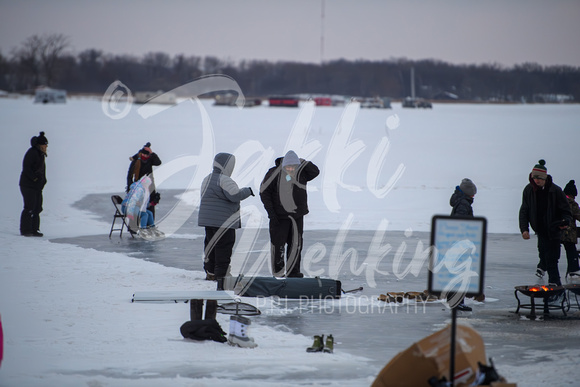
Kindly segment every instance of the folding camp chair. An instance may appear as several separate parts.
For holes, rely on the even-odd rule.
[[[130,228],[126,220],[126,216],[121,210],[121,204],[123,200],[119,195],[112,195],[111,198],[115,208],[115,212],[109,236],[110,239],[113,231],[120,231],[120,236],[121,238],[124,227],[128,227],[126,228],[134,239],[133,233]],[[122,223],[120,228],[114,228],[117,219],[121,219]]]

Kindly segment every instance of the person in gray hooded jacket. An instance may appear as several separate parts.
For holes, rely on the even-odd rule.
[[[228,153],[219,153],[214,157],[212,173],[204,178],[201,189],[201,200],[198,221],[199,226],[205,227],[204,254],[204,269],[207,275],[206,280],[217,280],[217,290],[223,290],[223,279],[226,275],[230,264],[233,247],[235,243],[235,229],[241,227],[240,210],[240,202],[250,196],[254,196],[251,187],[240,188],[231,177],[235,164],[235,156]]]

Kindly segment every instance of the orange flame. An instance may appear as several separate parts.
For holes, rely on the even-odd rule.
[[[535,292],[543,291],[547,291],[554,290],[554,288],[548,287],[543,285],[538,287],[538,286],[531,287],[527,290]]]

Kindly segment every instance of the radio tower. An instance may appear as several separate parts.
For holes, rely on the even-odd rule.
[[[324,28],[325,8],[325,0],[321,0],[321,28],[320,49],[320,64],[322,65],[324,61]]]

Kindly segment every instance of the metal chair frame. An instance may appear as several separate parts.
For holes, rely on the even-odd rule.
[[[130,234],[133,239],[134,237],[129,226],[126,221],[126,215],[122,213],[121,208],[121,204],[123,199],[118,195],[111,195],[111,199],[115,208],[115,212],[109,235],[109,239],[114,231],[120,231],[120,237],[122,237],[123,229],[126,227]],[[115,224],[117,219],[121,219],[122,223],[120,228],[115,228]]]

